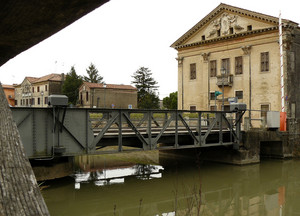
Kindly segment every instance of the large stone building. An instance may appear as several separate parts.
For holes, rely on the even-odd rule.
[[[260,127],[262,119],[266,117],[266,110],[282,111],[281,102],[281,72],[279,38],[279,18],[266,15],[224,4],[221,4],[201,20],[170,46],[178,50],[178,108],[196,110],[221,110],[224,102],[224,110],[228,109],[229,101],[237,98],[238,102],[247,104],[247,108],[253,111],[245,114],[252,126]],[[284,89],[284,106],[288,119],[291,124],[296,118],[300,118],[300,91],[298,87],[300,82],[300,61],[296,59],[300,56],[300,31],[297,23],[283,19],[283,53]],[[224,101],[221,95],[215,98],[215,91],[224,92]]]
[[[48,96],[52,94],[61,94],[62,86],[64,78],[64,74],[50,74],[39,78],[31,77],[25,77],[25,78],[21,84],[15,86],[15,105],[19,107],[29,106],[32,107],[44,107],[48,106]]]
[[[86,108],[114,108],[133,109],[137,108],[137,89],[130,85],[126,85],[104,84],[84,82],[79,89],[79,96],[80,106]]]

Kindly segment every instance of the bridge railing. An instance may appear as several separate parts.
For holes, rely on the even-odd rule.
[[[135,150],[172,149],[203,147],[226,145],[232,145],[237,149],[241,140],[240,129],[240,123],[242,112],[169,110],[138,110],[116,109],[98,109],[66,108],[54,107],[52,108],[13,108],[13,114],[21,135],[22,141],[25,147],[26,153],[30,158],[52,158],[56,156],[65,156],[85,154],[107,153],[113,151],[121,152],[128,149]]]

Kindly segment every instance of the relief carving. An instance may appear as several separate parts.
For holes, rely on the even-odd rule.
[[[212,21],[212,29],[209,33],[208,38],[214,36],[219,30],[221,35],[226,35],[230,33],[230,28],[232,28],[239,31],[244,29],[243,27],[238,24],[238,17],[237,15],[231,16],[227,13],[223,13],[225,14],[222,14],[221,18]]]
[[[204,62],[208,62],[210,54],[211,53],[201,53],[201,55],[203,58]]]

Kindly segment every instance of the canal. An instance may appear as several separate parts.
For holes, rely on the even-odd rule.
[[[300,160],[264,160],[259,164],[239,166],[215,163],[190,161],[175,159],[165,166],[154,161],[150,164],[137,164],[133,161],[126,163],[114,163],[102,156],[76,157],[75,162],[76,167],[72,176],[44,182],[42,188],[42,193],[52,216],[59,215],[111,216],[138,216],[142,215],[149,216],[198,215],[229,216],[258,215],[288,215],[300,215]]]

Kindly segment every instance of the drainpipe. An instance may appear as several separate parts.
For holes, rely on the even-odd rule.
[[[181,57],[180,62],[181,60],[182,74],[182,111],[184,108],[184,82],[183,67],[183,58],[185,57]]]
[[[183,76],[184,78],[183,73],[183,61],[184,57],[179,57],[175,59],[178,61],[178,66],[182,65],[181,66],[182,75],[181,78],[182,82],[181,83],[181,89],[182,87],[181,91],[182,95],[181,94],[182,104],[182,109],[183,111],[184,103],[184,91]]]
[[[251,111],[252,107],[251,103],[252,99],[252,79],[251,64],[251,52],[249,52],[249,125],[251,129],[252,127],[252,123],[251,118],[252,120]]]
[[[251,123],[252,119],[251,121],[252,117],[251,115],[252,103],[251,105],[252,99],[252,80],[251,63],[251,51],[252,45],[247,45],[249,46],[245,46],[241,47],[242,51],[243,49],[244,55],[248,55],[249,59],[249,125],[251,129],[252,125],[252,121]]]

